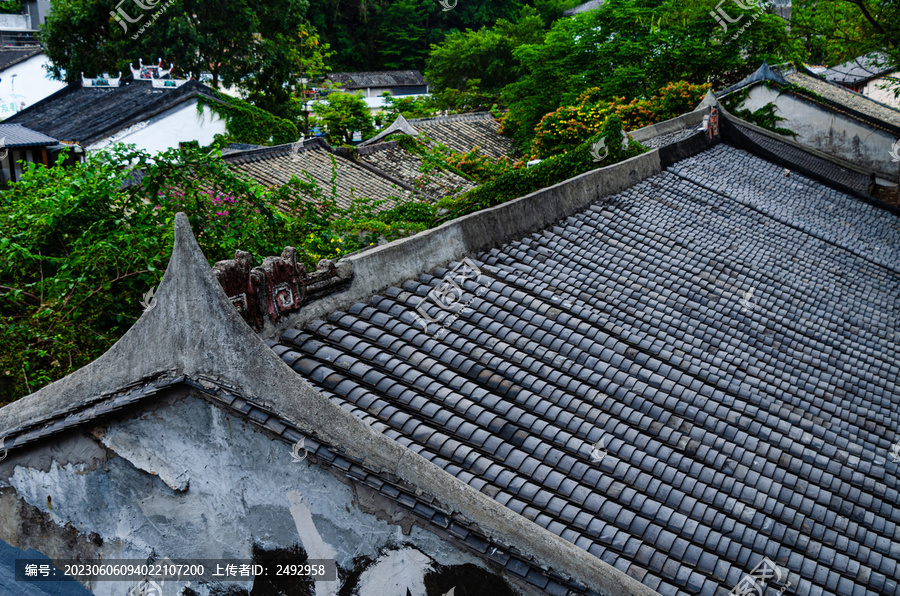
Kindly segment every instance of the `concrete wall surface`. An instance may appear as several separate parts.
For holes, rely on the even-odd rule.
[[[55,560],[80,558],[84,563],[122,559],[237,559],[256,562],[278,558],[301,564],[305,558],[335,560],[340,571],[338,582],[304,581],[268,586],[265,579],[209,582],[158,582],[159,596],[232,594],[277,594],[277,588],[299,595],[334,596],[343,588],[354,595],[395,596],[441,596],[456,587],[456,594],[476,594],[486,585],[497,596],[517,594],[502,579],[484,567],[484,562],[413,524],[404,511],[372,492],[360,492],[329,471],[305,459],[305,452],[269,437],[181,387],[128,416],[18,452],[0,464],[0,539],[21,549],[32,548]],[[138,593],[139,582],[98,581],[84,584],[95,596],[117,596]]]

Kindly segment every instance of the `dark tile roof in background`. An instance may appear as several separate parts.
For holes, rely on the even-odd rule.
[[[887,64],[887,55],[880,53],[873,53],[865,56],[861,56],[831,68],[826,68],[822,74],[828,81],[838,84],[854,84],[867,81],[876,77],[893,72],[897,68]]]
[[[334,72],[327,74],[326,78],[341,84],[343,89],[361,89],[371,87],[426,86],[426,81],[418,70],[398,70],[394,71],[343,72]]]
[[[604,4],[604,0],[589,0],[589,1],[569,9],[563,11],[563,16],[572,16],[599,8]]]
[[[513,152],[512,141],[499,133],[499,124],[490,112],[475,113],[408,120],[409,124],[432,140],[445,145],[455,151],[462,153],[469,151],[476,147],[480,147],[481,153],[489,157],[497,158],[511,155]]]
[[[59,142],[53,138],[25,127],[19,124],[9,124],[5,122],[0,124],[0,138],[4,139],[2,145],[5,147],[20,147],[43,146],[55,145]]]
[[[4,70],[9,67],[24,61],[43,52],[42,47],[33,47],[31,48],[6,48],[0,49],[0,71]]]
[[[177,88],[153,88],[148,79],[126,83],[117,88],[82,88],[81,83],[70,85],[3,121],[7,123],[18,123],[40,132],[61,140],[87,144],[100,140],[131,125],[142,121],[191,97],[202,95],[216,101],[210,88],[195,81],[190,81]]]
[[[790,594],[896,595],[900,568],[898,466],[885,457],[900,432],[898,342],[900,324],[900,217],[798,175],[783,176],[783,168],[726,145],[718,145],[546,230],[477,257],[483,276],[465,284],[467,307],[440,340],[423,333],[411,314],[420,300],[448,271],[442,269],[299,329],[288,330],[273,349],[292,368],[343,407],[473,487],[664,594],[725,594],[765,556],[789,570]],[[603,438],[608,454],[597,464],[590,457],[592,446]],[[427,313],[443,318],[432,304]]]

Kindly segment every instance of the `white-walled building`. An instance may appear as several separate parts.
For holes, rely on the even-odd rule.
[[[900,98],[893,92],[900,87],[898,80],[900,73],[895,65],[891,64],[886,56],[880,53],[874,53],[865,56],[861,56],[855,59],[825,70],[822,74],[830,82],[840,85],[874,100],[891,106],[900,109]]]
[[[50,63],[49,59],[39,46],[29,48],[0,48],[0,120],[5,119],[27,107],[34,104],[65,87],[65,83],[51,78],[45,67]]]
[[[132,71],[131,80],[104,75],[96,78],[82,78],[82,82],[70,85],[10,118],[7,122],[18,123],[89,152],[101,149],[116,143],[135,144],[138,148],[154,153],[175,147],[182,143],[196,142],[203,146],[213,142],[215,135],[226,133],[226,122],[206,105],[198,111],[198,101],[219,103],[212,89],[192,80],[178,80],[167,78],[170,73],[157,66],[142,65]]]

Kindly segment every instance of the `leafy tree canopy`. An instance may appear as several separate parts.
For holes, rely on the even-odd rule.
[[[326,100],[316,104],[313,108],[317,123],[325,130],[326,138],[330,143],[338,145],[348,145],[352,142],[354,133],[359,132],[363,139],[373,136],[375,131],[372,117],[361,93],[354,94],[341,92],[333,92],[328,95]]]
[[[793,3],[791,33],[804,60],[811,63],[832,66],[874,51],[887,52],[891,63],[900,67],[900,3],[895,0],[795,0]]]
[[[147,0],[140,4],[152,7],[144,10],[136,3],[118,3],[114,0],[54,0],[53,9],[42,28],[41,37],[52,64],[52,74],[61,80],[76,81],[83,71],[87,77],[104,72],[128,72],[129,64],[140,58],[152,60],[158,57],[175,64],[181,73],[211,72],[214,87],[221,82],[229,86],[245,75],[247,61],[274,60],[288,53],[301,28],[309,0],[274,0],[264,3],[252,3],[245,0],[222,2],[215,0]],[[271,79],[270,84],[280,86],[288,83],[287,77]]]
[[[303,23],[297,33],[293,36],[277,33],[270,37],[260,39],[237,67],[237,74],[241,79],[241,86],[247,93],[246,99],[256,106],[278,117],[297,120],[304,114],[304,97],[310,96],[312,86],[321,82],[330,68],[327,63],[332,54],[329,44],[322,42],[313,28],[307,23]]]
[[[440,45],[433,45],[427,64],[425,75],[435,92],[441,92],[448,89],[463,90],[473,81],[477,81],[481,90],[487,93],[498,93],[505,86],[516,81],[520,73],[520,64],[513,54],[514,50],[523,44],[537,44],[543,40],[545,32],[544,24],[536,10],[526,6],[513,22],[501,18],[493,27],[484,27],[476,31],[456,32],[450,33]]]
[[[579,4],[581,0],[539,0],[535,1],[505,0],[447,0],[446,4],[454,7],[446,11],[438,0],[324,0],[311,4],[308,14],[310,20],[336,52],[334,67],[335,71],[355,71],[424,68],[430,45],[442,42],[445,36],[455,31],[476,30],[492,25],[500,19],[514,20],[524,6],[535,6],[546,24],[560,16],[563,10]]]
[[[506,128],[521,147],[528,144],[534,127],[543,115],[562,105],[574,104],[585,89],[596,87],[598,98],[607,100],[624,95],[625,99],[647,98],[670,82],[682,80],[692,84],[710,83],[715,88],[721,88],[739,80],[756,69],[764,59],[774,64],[791,56],[784,20],[758,9],[744,10],[735,5],[728,6],[730,17],[743,20],[725,31],[709,13],[717,4],[712,0],[687,3],[683,0],[608,0],[599,9],[556,21],[542,43],[521,45],[513,53],[523,66],[525,74],[504,89],[502,97],[510,109]],[[738,25],[748,25],[743,31]]]
[[[247,250],[258,264],[266,256],[280,254],[285,245],[297,246],[299,259],[313,269],[319,259],[339,257],[380,238],[390,239],[428,227],[435,213],[431,204],[401,201],[391,210],[375,212],[376,203],[360,197],[348,211],[336,209],[337,186],[322,190],[312,179],[294,180],[282,187],[268,189],[230,169],[219,157],[188,146],[154,155],[116,144],[110,150],[90,154],[85,161],[63,167],[64,154],[55,168],[36,164],[23,164],[23,174],[0,197],[0,341],[6,348],[0,352],[0,405],[29,393],[84,366],[104,353],[140,317],[142,297],[159,283],[171,253],[174,214],[186,211],[199,245],[210,262],[232,258],[236,249]],[[142,171],[141,184],[133,185],[133,171]]]

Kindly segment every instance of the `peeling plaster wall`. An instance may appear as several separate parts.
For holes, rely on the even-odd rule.
[[[334,558],[354,593],[382,596],[407,596],[394,584],[406,583],[412,596],[426,596],[424,576],[434,568],[477,565],[488,580],[499,581],[501,589],[491,594],[512,593],[475,558],[430,532],[413,526],[384,499],[365,493],[361,507],[352,488],[330,472],[306,460],[294,463],[290,447],[184,390],[177,390],[128,418],[64,436],[55,442],[15,453],[0,464],[0,539],[20,548],[33,548],[56,560],[80,555],[91,560],[164,558],[253,559],[254,546],[270,551],[300,545],[311,558]],[[86,586],[98,596],[122,596],[133,584],[103,581]],[[339,582],[315,582],[315,596],[338,594]],[[195,594],[214,594],[213,585],[190,585]],[[394,520],[391,525],[363,509]],[[404,574],[396,574],[398,561],[405,563]],[[165,589],[178,593],[170,581]],[[249,591],[253,583],[237,584]]]
[[[777,106],[776,115],[786,119],[777,125],[798,133],[794,140],[810,147],[851,162],[862,168],[874,171],[878,176],[894,182],[900,180],[900,164],[892,161],[890,152],[896,139],[887,132],[874,129],[855,120],[817,106],[813,103],[762,85],[755,85],[741,107],[754,111],[772,102]]]

